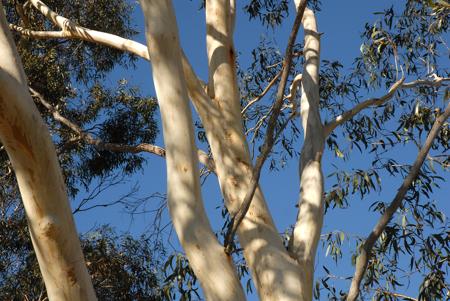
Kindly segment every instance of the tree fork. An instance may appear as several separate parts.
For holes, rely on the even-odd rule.
[[[237,229],[247,213],[257,187],[261,173],[262,168],[273,147],[275,140],[274,134],[278,118],[280,114],[284,99],[284,93],[291,68],[293,55],[292,51],[303,16],[307,4],[307,0],[303,0],[298,7],[296,17],[289,38],[285,53],[285,58],[283,64],[283,69],[281,75],[281,79],[277,90],[276,99],[273,106],[272,113],[269,119],[267,130],[261,152],[256,161],[251,178],[248,191],[237,212],[232,216],[230,225],[226,234],[224,245],[228,255],[231,251],[230,246]]]

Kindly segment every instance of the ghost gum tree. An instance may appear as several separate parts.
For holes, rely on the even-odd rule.
[[[259,19],[266,26],[293,23],[283,57],[271,42],[262,41],[252,53],[254,60],[247,71],[238,65],[233,37],[239,3],[231,0],[204,0],[208,70],[207,84],[200,80],[180,47],[176,19],[171,1],[142,0],[140,4],[145,18],[147,46],[129,39],[130,32],[119,33],[87,27],[63,16],[41,0],[5,4],[19,16],[9,21],[1,15],[0,136],[17,178],[29,224],[30,231],[49,298],[55,300],[95,300],[95,294],[83,261],[64,186],[64,182],[48,132],[32,101],[31,95],[49,118],[63,125],[80,144],[90,145],[105,155],[116,153],[130,155],[120,161],[132,160],[134,154],[145,152],[167,158],[167,201],[174,228],[207,300],[245,300],[245,293],[240,280],[243,269],[236,269],[236,260],[243,255],[260,300],[313,300],[325,292],[329,298],[353,300],[368,295],[387,300],[417,299],[397,292],[403,270],[397,257],[403,254],[410,270],[418,270],[424,278],[416,297],[421,300],[440,300],[450,291],[447,279],[449,236],[432,230],[440,226],[448,232],[448,221],[428,197],[448,167],[449,134],[448,75],[439,54],[448,50],[444,37],[448,24],[449,5],[442,1],[408,1],[379,13],[379,21],[365,26],[360,57],[356,58],[352,70],[345,75],[339,62],[320,59],[320,33],[315,15],[321,5],[316,1],[245,1],[244,8],[251,18]],[[55,103],[27,82],[9,30],[17,36],[19,49],[31,41],[81,41],[132,54],[150,62],[162,121],[165,149],[151,144],[152,138],[142,137],[116,142],[90,132],[64,114]],[[376,202],[370,207],[381,215],[372,232],[354,240],[354,275],[346,288],[329,282],[335,276],[325,267],[326,274],[315,282],[315,258],[320,241],[325,209],[347,206],[353,194],[363,198],[382,188],[381,178],[403,177],[391,202]],[[280,152],[282,161],[294,161],[299,154],[300,183],[286,183],[299,186],[298,215],[285,240],[279,233],[258,182],[265,162],[269,159],[272,168]],[[216,174],[229,218],[223,230],[223,243],[216,237],[203,205],[198,162]],[[322,158],[330,155],[325,146],[344,161],[351,162],[353,147],[371,155],[367,169],[342,169],[325,178],[322,169]],[[339,259],[345,236],[340,232],[321,236],[334,258]],[[198,115],[210,154],[197,149],[190,100]],[[418,151],[414,162],[397,162],[393,152],[412,147]],[[381,95],[367,100],[360,97],[368,93]],[[304,34],[303,39],[297,36],[301,26]],[[402,223],[397,223],[394,217],[402,216]]]

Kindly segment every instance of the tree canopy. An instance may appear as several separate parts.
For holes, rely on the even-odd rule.
[[[163,157],[167,162],[168,188],[161,196],[168,205],[172,222],[184,253],[169,252],[157,227],[140,238],[118,233],[106,226],[80,236],[83,253],[98,300],[159,300],[207,298],[213,300],[240,299],[255,289],[261,300],[367,300],[443,300],[450,295],[449,272],[450,235],[449,220],[442,210],[444,199],[436,199],[436,191],[447,191],[450,156],[448,29],[450,6],[446,0],[400,1],[370,15],[361,31],[360,53],[349,66],[336,57],[320,57],[321,35],[346,33],[322,33],[315,17],[328,3],[299,0],[194,1],[190,4],[205,12],[208,77],[200,81],[179,43],[178,32],[171,1],[141,1],[141,7],[129,1],[42,1],[3,0],[3,9],[28,81],[29,92],[49,130],[75,215],[87,210],[121,204],[131,212],[154,197],[134,198],[135,186],[123,198],[92,203],[104,191],[152,164],[151,156]],[[9,153],[4,146],[0,151],[0,299],[44,300],[46,294],[27,229],[27,219]],[[287,200],[299,213],[287,229],[276,229],[274,220],[284,218],[271,214],[268,205],[282,200],[266,200],[259,184],[261,172],[276,171],[290,165],[299,165],[300,183],[288,178],[285,185],[299,188],[299,200]],[[364,205],[378,219],[370,233],[360,233],[357,224],[351,234],[337,228],[325,234],[321,224],[364,199],[372,200]],[[147,96],[126,77],[113,86],[105,80],[114,72],[132,70],[144,61],[151,62],[155,94]],[[203,208],[200,183],[208,178],[218,180],[223,200],[222,222],[211,221]],[[255,23],[265,34],[251,50],[234,44],[235,18],[241,18],[239,26],[246,22]],[[132,40],[144,29],[144,24],[133,24],[137,9],[144,12],[148,46]],[[285,28],[291,28],[286,45],[277,43],[277,34],[286,34]],[[403,292],[411,281],[415,286],[415,297]],[[155,144],[159,134],[164,135],[164,148]],[[316,252],[327,257],[317,265]],[[158,124],[158,110],[163,122]],[[193,117],[188,100],[195,110]]]

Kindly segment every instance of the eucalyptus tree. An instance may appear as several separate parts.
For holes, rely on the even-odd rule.
[[[147,152],[167,158],[168,205],[174,227],[192,270],[208,300],[244,300],[245,295],[234,260],[242,255],[261,300],[310,300],[326,290],[330,299],[356,300],[362,293],[371,294],[380,299],[415,299],[395,291],[404,268],[398,267],[400,255],[410,261],[409,269],[419,271],[424,277],[418,295],[421,300],[442,300],[449,290],[447,282],[449,239],[448,222],[429,196],[448,168],[449,133],[448,74],[442,54],[449,55],[444,37],[448,27],[449,4],[443,1],[407,1],[378,13],[379,21],[365,25],[360,54],[347,74],[340,62],[320,59],[320,35],[314,13],[321,9],[318,1],[247,0],[243,6],[250,18],[260,20],[264,25],[274,27],[292,22],[292,29],[283,56],[276,46],[264,40],[252,52],[254,60],[246,70],[244,62],[238,61],[233,36],[239,2],[226,0],[201,1],[205,11],[208,78],[206,83],[200,80],[180,47],[176,19],[171,1],[141,0],[145,21],[147,46],[129,39],[130,32],[117,32],[100,24],[89,25],[91,18],[84,19],[70,8],[66,17],[63,10],[50,9],[53,3],[31,0],[16,7],[16,19],[9,17],[9,28],[22,39],[18,44],[33,50],[28,41],[64,41],[68,43],[86,42],[96,49],[113,49],[150,61],[163,130],[165,150],[146,140],[109,141],[112,137],[91,133],[49,101],[53,95],[44,95],[31,86],[31,96],[50,113],[49,118],[64,125],[80,144],[108,152],[101,164],[116,152],[133,157],[133,153]],[[383,188],[381,178],[401,177],[398,190],[390,203],[378,202],[370,207],[381,214],[371,233],[356,240],[354,253],[355,273],[347,290],[329,283],[332,275],[326,267],[327,275],[314,285],[315,258],[320,240],[325,210],[348,206],[353,195],[363,198]],[[269,157],[273,168],[280,153],[283,161],[293,162],[299,154],[300,183],[286,183],[299,186],[298,215],[285,239],[279,234],[263,193],[258,184],[263,165]],[[199,162],[217,176],[228,218],[223,233],[223,242],[215,235],[204,209],[198,171]],[[57,241],[52,247],[63,259],[50,275],[60,275],[81,251],[71,223],[56,224],[61,219],[67,222],[68,209],[61,212],[45,207],[44,216],[53,218],[47,223],[74,245],[73,254],[66,254],[63,243]],[[57,279],[66,284],[53,291],[55,277],[47,277],[47,258],[38,256],[49,296],[55,298],[71,292],[92,292],[82,261],[78,260],[76,282],[69,274]],[[6,71],[13,67],[16,85],[2,85],[2,94],[32,106],[19,60],[14,59],[2,66],[2,81],[10,80]],[[2,126],[0,133],[18,179],[23,201],[27,204],[27,193],[50,184],[23,188],[19,177],[29,177],[14,159],[22,140],[14,136],[10,126]],[[348,165],[352,163],[352,150],[357,149],[371,159],[366,169],[340,170],[326,178],[323,173],[323,158],[330,155],[326,148]],[[197,149],[194,138],[195,130],[189,102],[195,107],[210,154]],[[414,163],[398,162],[393,152],[412,146],[419,150]],[[336,240],[334,235],[324,235],[333,257],[339,257],[343,236],[340,232]],[[14,58],[15,52],[10,39],[4,38],[2,52]],[[48,247],[46,239],[34,238],[35,248]],[[48,146],[43,155],[54,161],[55,152]],[[152,108],[131,107],[130,111],[144,114]],[[304,30],[303,43],[297,43],[297,34],[301,25]],[[25,204],[32,234],[34,218]],[[404,222],[399,224],[392,220],[394,215],[401,215]],[[9,109],[18,116],[25,115],[15,107]],[[14,124],[3,115],[2,125]],[[8,34],[4,17],[2,29],[6,38]],[[445,229],[444,233],[433,233],[433,227]],[[381,95],[368,99],[360,99],[367,94]],[[46,204],[44,197],[33,202]],[[57,163],[53,163],[54,174],[58,173]],[[93,292],[82,297],[94,299]],[[248,145],[260,150],[256,155]],[[34,112],[32,121],[40,120]],[[331,176],[331,185],[324,183]]]

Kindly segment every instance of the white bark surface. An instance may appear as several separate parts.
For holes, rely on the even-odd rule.
[[[183,73],[176,21],[171,2],[167,0],[142,0],[141,3],[146,21],[146,28],[149,52],[152,63],[154,82],[162,117],[164,138],[166,149],[169,209],[177,235],[193,269],[200,282],[207,300],[245,300],[245,295],[232,264],[214,235],[204,209],[200,189],[199,176],[192,118],[188,102],[188,95]]]
[[[90,277],[87,271],[66,192],[64,182],[54,148],[48,130],[32,100],[28,90],[26,78],[3,13],[3,8],[0,3],[0,139],[5,147],[17,178],[30,229],[31,237],[48,294],[49,300],[96,300]]]
[[[232,37],[233,26],[233,5],[227,0],[215,0],[206,2],[207,43],[209,70],[209,78],[208,93],[213,101],[208,101],[208,95],[204,95],[200,92],[191,95],[204,125],[216,165],[216,170],[223,195],[228,209],[231,213],[235,213],[247,193],[252,172],[252,164],[245,136],[243,132],[239,94],[237,89],[234,51]],[[258,186],[246,216],[238,228],[237,234],[261,300],[298,300],[301,293],[301,272],[297,264],[289,255],[282,243],[281,238],[274,224],[261,190]]]
[[[321,166],[321,159],[324,147],[324,134],[319,112],[319,76],[320,54],[320,39],[317,28],[314,12],[307,8],[304,13],[303,22],[305,33],[305,44],[304,49],[305,63],[302,75],[301,117],[304,134],[304,144],[301,152],[300,173],[300,189],[299,212],[297,220],[290,243],[290,248],[305,274],[304,293],[301,300],[312,300],[312,288],[314,277],[314,261],[323,222],[323,176]]]

